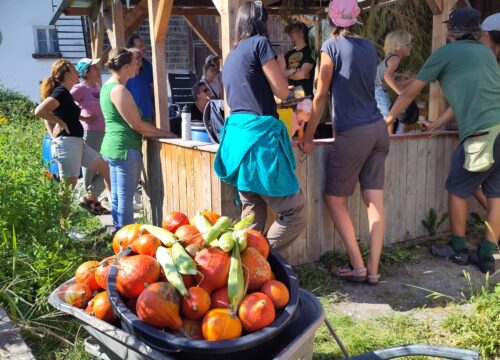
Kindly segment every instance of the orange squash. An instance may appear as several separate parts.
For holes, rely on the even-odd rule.
[[[189,218],[184,213],[180,212],[173,211],[173,212],[168,213],[164,218],[162,222],[162,227],[167,230],[173,233],[175,233],[177,229],[183,225],[185,225],[189,224]]]
[[[139,237],[133,241],[131,245],[134,252],[138,254],[151,256],[154,257],[156,253],[157,248],[161,245],[161,241],[156,237],[150,234],[146,234]]]
[[[88,285],[92,292],[98,290],[101,288],[97,282],[95,276],[96,270],[99,265],[99,261],[88,261],[81,264],[77,269],[75,273],[75,279],[76,283]]]
[[[213,226],[216,222],[221,216],[216,212],[208,210],[203,210],[201,213]]]
[[[150,256],[144,255],[135,255],[120,259],[116,279],[116,287],[118,292],[123,296],[127,298],[131,298],[139,296],[144,289],[146,284],[151,284],[157,281],[160,275],[160,266],[156,259]]]
[[[259,232],[255,230],[248,230],[247,235],[247,247],[251,247],[257,249],[262,256],[263,256],[266,260],[268,256],[270,251],[270,247],[268,242],[266,238]]]
[[[186,247],[193,244],[203,245],[204,241],[202,236],[198,229],[193,225],[187,224],[179,227],[175,233],[175,235],[178,239],[182,240],[182,246]]]
[[[147,286],[138,298],[136,306],[138,319],[158,328],[167,328],[171,330],[178,331],[182,325],[182,320],[179,313],[180,297],[176,290],[171,284],[163,282],[158,282]]]
[[[100,319],[109,323],[113,322],[115,320],[115,316],[108,298],[107,292],[105,291],[98,294],[93,298],[92,303],[93,301],[92,308],[92,312],[94,316]]]
[[[114,257],[108,257],[100,262],[99,266],[96,268],[95,277],[97,284],[101,287],[99,288],[106,289],[107,287],[107,280],[109,271],[111,267],[114,262]]]
[[[65,292],[64,298],[66,302],[70,305],[81,309],[85,308],[92,297],[92,292],[88,286],[84,284],[79,284],[75,283],[67,288]]]
[[[201,321],[197,321],[188,319],[182,319],[182,327],[184,331],[191,339],[196,340],[203,340],[202,326]]]
[[[204,339],[210,341],[226,340],[240,337],[242,332],[242,324],[236,315],[229,309],[211,309],[204,317],[202,323],[202,331]]]
[[[261,287],[260,292],[264,293],[270,298],[274,305],[275,309],[279,310],[287,305],[289,301],[289,293],[288,289],[285,284],[279,281],[275,280],[269,280]]]
[[[200,272],[204,275],[203,280],[198,274],[196,277],[197,283],[210,294],[215,290],[227,285],[230,266],[230,256],[225,252],[220,249],[213,247],[209,248],[205,248],[198,252],[195,257],[195,261]]]
[[[182,314],[187,318],[191,320],[197,320],[201,319],[210,308],[211,303],[211,299],[209,294],[203,288],[199,287],[190,287],[188,290],[188,296],[182,298],[181,305]]]
[[[211,295],[211,308],[228,308],[229,306],[228,290],[227,287],[223,287],[214,291]]]
[[[259,253],[257,249],[251,247],[247,247],[241,254],[241,259],[243,266],[244,274],[245,272],[244,278],[247,279],[247,272],[248,274],[248,292],[256,291],[262,287],[266,281],[271,280],[272,275],[271,268],[269,264],[265,258]]]
[[[142,224],[130,224],[123,227],[117,231],[113,238],[112,244],[115,254],[117,254],[122,250],[128,246],[142,234],[140,228]]]
[[[275,309],[272,301],[268,296],[260,292],[256,292],[248,295],[242,301],[238,310],[238,316],[241,321],[243,328],[248,332],[255,332],[271,324],[275,319]]]

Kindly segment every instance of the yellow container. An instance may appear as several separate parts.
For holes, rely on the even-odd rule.
[[[290,108],[282,108],[284,109],[279,109],[277,110],[279,117],[279,119],[283,121],[284,122],[288,132],[289,136],[292,136],[292,124],[293,110]]]

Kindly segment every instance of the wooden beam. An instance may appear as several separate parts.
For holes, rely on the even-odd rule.
[[[221,13],[221,0],[212,0],[213,3],[219,14]]]
[[[221,27],[222,41],[221,45],[223,57],[224,60],[229,53],[233,46],[235,40],[234,38],[234,31],[237,13],[240,6],[245,0],[220,0],[221,4]]]
[[[212,7],[176,7],[174,6],[172,10],[172,15],[179,16],[194,16],[198,15],[205,16],[216,16],[220,15],[220,14],[216,8]]]
[[[443,4],[443,0],[426,0],[427,3],[430,8],[433,15],[440,15],[442,12]]]
[[[108,36],[112,48],[124,47],[125,43],[125,39],[123,18],[122,5],[120,0],[110,0],[110,9],[105,9],[104,14],[104,23],[105,23]]]
[[[167,130],[169,130],[168,103],[167,78],[167,69],[165,53],[165,40],[166,30],[161,34],[155,35],[155,31],[159,31],[161,25],[158,25],[157,21],[163,22],[163,19],[157,15],[170,13],[170,9],[161,6],[168,6],[171,10],[172,4],[172,0],[167,4],[161,0],[148,0],[148,7],[152,57],[152,62],[154,85],[155,113],[155,123],[157,127]]]
[[[104,28],[103,19],[100,15],[97,20],[98,21],[93,22],[87,17],[90,29],[91,47],[92,58],[101,58],[103,53],[104,35]]]
[[[148,16],[148,0],[142,0],[124,17],[125,38],[127,38],[145,21]]]
[[[173,0],[159,0],[158,7],[155,21],[154,32],[153,31],[154,37],[154,42],[164,42],[166,36],[171,13],[172,12]]]
[[[222,58],[222,53],[221,49],[206,32],[198,21],[192,16],[184,16],[185,20],[192,29],[205,44],[212,52]]]
[[[72,7],[68,7],[64,9],[64,14],[68,16],[89,16],[91,13],[91,8],[82,8]]]
[[[457,0],[438,0],[442,2],[441,12],[433,17],[432,47],[432,51],[434,51],[446,44],[447,36],[447,28],[443,21],[447,20],[449,12],[456,4]],[[434,121],[446,110],[446,102],[439,84],[435,82],[430,85],[429,100],[429,120]]]

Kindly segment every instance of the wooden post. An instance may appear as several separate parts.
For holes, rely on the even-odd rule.
[[[123,12],[122,5],[120,0],[111,0],[110,7],[110,14],[108,10],[104,12],[104,23],[105,23],[108,36],[112,48],[124,47],[125,43],[124,29],[123,16]]]
[[[95,22],[88,18],[88,22],[90,30],[91,48],[92,58],[100,58],[103,53],[104,35],[104,29],[103,18],[99,15]]]
[[[165,52],[165,39],[169,20],[172,8],[173,0],[148,0],[148,8],[151,42],[155,108],[155,124],[158,127],[169,131],[168,104],[167,81],[167,76]],[[155,140],[146,140],[143,145],[144,164],[143,181],[144,186],[143,197],[144,211],[147,218],[155,225],[161,225],[163,210],[164,189],[163,167],[165,166],[161,161],[160,155],[161,145],[159,141]]]
[[[226,58],[233,46],[235,40],[234,37],[234,31],[236,19],[237,12],[240,5],[245,1],[241,0],[218,0],[213,3],[220,2],[221,26],[221,33],[222,39],[221,44],[223,60]]]
[[[446,44],[447,32],[447,27],[443,22],[448,19],[449,13],[458,0],[427,0],[433,14],[432,52]],[[435,82],[430,85],[429,102],[429,120],[434,121],[446,110],[446,103],[441,89],[438,83]]]

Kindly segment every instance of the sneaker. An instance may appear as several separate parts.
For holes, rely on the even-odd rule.
[[[488,258],[483,258],[479,257],[479,248],[475,251],[469,252],[469,256],[470,262],[478,267],[482,273],[487,274],[485,273],[489,272],[491,276],[495,271],[495,261],[493,257],[494,256],[486,257]]]
[[[459,265],[464,266],[469,265],[469,257],[466,249],[457,252],[449,245],[444,246],[440,247],[433,245],[430,249],[431,254],[437,257],[450,259],[455,263]]]

